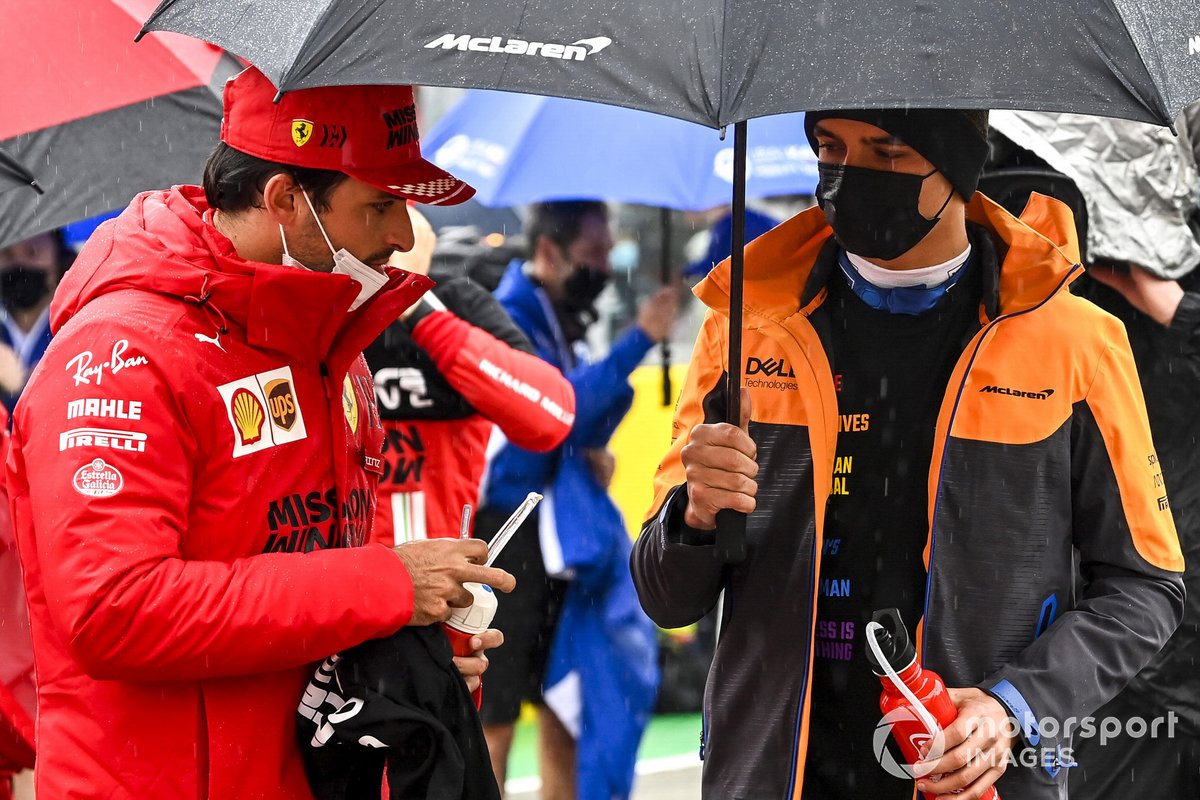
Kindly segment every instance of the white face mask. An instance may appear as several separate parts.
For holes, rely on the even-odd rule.
[[[331,272],[348,276],[359,284],[360,288],[359,294],[351,304],[350,311],[355,310],[387,283],[387,277],[359,260],[344,248],[335,251],[322,225],[309,196],[302,190],[303,195],[322,235],[333,256],[334,266]],[[281,260],[282,265],[310,269],[291,256],[286,243],[286,238],[282,225],[279,225],[284,253]]]

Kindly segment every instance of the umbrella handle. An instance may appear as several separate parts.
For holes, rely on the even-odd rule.
[[[662,407],[668,407],[672,405],[673,395],[673,391],[670,372],[671,366],[671,359],[670,346],[668,342],[664,341],[660,347],[662,375]]]
[[[717,558],[723,563],[734,564],[740,564],[745,560],[747,552],[747,514],[730,509],[724,509],[717,512],[716,517],[716,533],[715,550]]]
[[[729,349],[727,365],[726,421],[736,426],[741,419],[740,404],[743,315],[745,196],[747,145],[747,126],[744,120],[734,125],[734,174],[730,282],[729,335]],[[747,550],[747,516],[740,512],[726,509],[717,512],[716,554],[723,563],[739,564],[745,559]]]

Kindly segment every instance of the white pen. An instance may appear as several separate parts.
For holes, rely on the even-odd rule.
[[[542,495],[531,491],[526,498],[507,520],[488,545],[489,556],[484,566],[491,566],[513,535],[543,497]]]

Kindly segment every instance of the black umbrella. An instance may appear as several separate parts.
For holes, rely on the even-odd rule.
[[[310,86],[390,83],[491,88],[577,98],[642,109],[717,127],[735,123],[735,177],[727,419],[739,420],[745,119],[787,112],[831,108],[1002,108],[1089,113],[1167,124],[1200,93],[1200,33],[1197,0],[791,0],[614,0],[585,2],[485,0],[322,0],[282,6],[274,0],[164,0],[143,29],[184,32],[219,45],[254,62],[283,91]],[[725,535],[723,522],[717,546],[730,561],[744,556],[744,535]]]
[[[0,193],[22,186],[28,186],[38,194],[43,194],[44,191],[30,170],[5,151],[0,148]]]
[[[956,107],[1075,111],[1169,124],[1186,104],[1200,95],[1200,11],[1195,0],[831,0],[612,0],[584,2],[487,0],[320,0],[282,4],[274,0],[164,0],[148,21],[145,30],[173,30],[205,39],[249,59],[283,90],[320,85],[398,83],[491,88],[578,98],[653,111],[715,127],[780,112],[842,107]]]

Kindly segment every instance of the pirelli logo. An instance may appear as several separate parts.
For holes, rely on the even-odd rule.
[[[76,428],[60,433],[60,452],[79,447],[91,447],[132,452],[145,452],[147,437],[146,433],[99,428]]]
[[[1044,389],[1040,391],[1026,391],[1005,387],[993,385],[987,385],[980,389],[980,393],[990,393],[1030,399],[1045,400],[1054,394],[1054,389]]]

